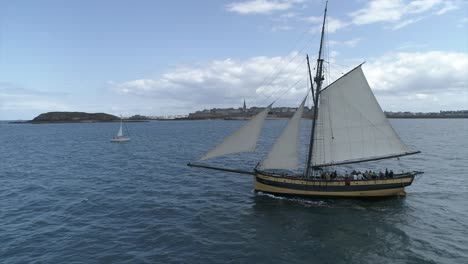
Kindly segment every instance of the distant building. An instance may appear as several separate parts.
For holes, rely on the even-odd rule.
[[[245,98],[244,98],[242,107],[237,108],[214,108],[209,110],[205,109],[201,111],[197,111],[188,115],[187,119],[244,119],[249,118],[255,115],[261,111],[265,109],[265,107],[255,107],[255,106],[248,108],[247,107]],[[269,118],[290,118],[296,112],[297,108],[291,107],[273,107],[269,112]],[[312,118],[313,110],[305,107],[303,115],[304,118]]]
[[[385,115],[389,118],[468,118],[468,110],[459,110],[457,111],[451,111],[429,112],[415,112],[417,113],[407,111],[403,112],[387,112],[386,110]]]

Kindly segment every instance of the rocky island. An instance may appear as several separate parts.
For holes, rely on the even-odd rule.
[[[116,116],[104,113],[96,113],[74,112],[50,112],[41,114],[33,119],[28,123],[83,123],[106,122],[113,122],[121,120]]]

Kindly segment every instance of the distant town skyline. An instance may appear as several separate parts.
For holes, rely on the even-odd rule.
[[[305,57],[308,53],[313,65],[317,55],[320,26],[325,0],[279,0],[135,1],[64,1],[46,0],[42,1],[3,1],[0,5],[0,120],[31,119],[44,112],[57,111],[101,112],[129,116],[137,114],[150,116],[183,115],[203,109],[237,107],[242,107],[244,98],[248,106],[265,106],[277,98],[276,106],[296,107],[308,91],[308,78]],[[365,61],[363,70],[384,111],[438,112],[442,110],[464,110],[468,104],[468,2],[459,0],[435,0],[427,1],[405,0],[339,1],[329,0],[325,56],[328,84],[356,65]]]

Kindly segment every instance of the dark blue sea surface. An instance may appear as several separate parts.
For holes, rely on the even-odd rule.
[[[253,192],[253,180],[250,176],[190,168],[185,164],[196,159],[225,136],[241,125],[242,121],[179,121],[136,123],[128,124],[131,142],[111,144],[110,140],[117,131],[118,123],[80,124],[44,124],[40,125],[0,123],[0,263],[468,263],[468,120],[390,120],[402,140],[422,154],[391,161],[360,164],[361,168],[402,168],[426,171],[406,189],[408,196],[375,201],[361,200],[313,200],[282,198]],[[216,159],[214,163],[235,168],[250,169],[259,161],[285,124],[284,120],[268,120],[259,143],[259,153],[242,154]],[[309,130],[305,125],[302,134]]]

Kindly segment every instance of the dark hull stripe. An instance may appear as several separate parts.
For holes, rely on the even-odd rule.
[[[254,191],[257,193],[271,194],[272,195],[290,198],[300,198],[317,199],[321,199],[319,200],[326,199],[354,199],[373,200],[375,201],[378,200],[392,199],[397,195],[393,196],[352,196],[324,195],[320,195],[298,194],[292,194],[275,192],[261,191]]]
[[[285,183],[273,181],[266,180],[259,177],[256,177],[257,182],[267,185],[282,188],[305,191],[329,192],[352,191],[363,191],[378,190],[399,188],[409,186],[412,182],[402,183],[384,184],[362,185],[355,185],[333,186],[318,186],[297,184]]]

